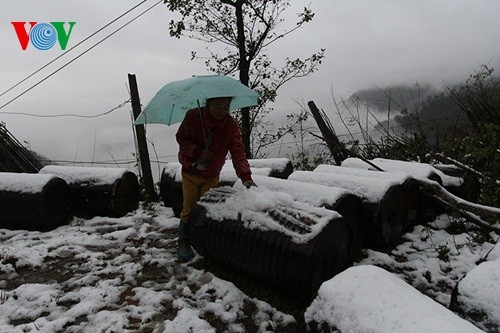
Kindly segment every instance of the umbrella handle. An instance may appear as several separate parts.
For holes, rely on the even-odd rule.
[[[201,122],[201,126],[203,134],[203,135],[205,142],[205,149],[208,149],[208,145],[205,131],[204,127],[204,123],[202,113],[200,104],[199,99],[197,99],[198,109],[200,117]]]

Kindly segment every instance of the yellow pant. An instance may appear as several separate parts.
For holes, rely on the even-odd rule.
[[[199,175],[182,172],[183,201],[183,209],[180,216],[181,220],[187,223],[191,212],[194,206],[201,196],[210,189],[218,186],[219,182],[219,177],[218,175],[212,178],[204,178],[203,176]]]

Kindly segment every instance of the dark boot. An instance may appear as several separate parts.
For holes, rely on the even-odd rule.
[[[194,258],[195,255],[189,243],[187,232],[187,228],[188,228],[187,224],[181,220],[179,224],[178,231],[178,255],[180,260],[184,262],[190,261],[190,260]]]

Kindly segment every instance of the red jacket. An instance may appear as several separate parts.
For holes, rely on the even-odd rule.
[[[213,177],[219,174],[224,164],[228,152],[230,152],[234,168],[238,177],[244,182],[252,179],[250,167],[246,157],[240,131],[236,121],[230,114],[220,120],[215,119],[205,107],[201,108],[206,137],[209,138],[209,150],[213,152],[213,157],[206,170],[200,171],[194,168],[192,164],[196,162],[205,148],[205,140],[201,126],[200,113],[198,109],[189,110],[186,114],[176,134],[176,139],[179,145],[179,161],[182,166],[182,171],[196,174],[200,174],[207,178]]]

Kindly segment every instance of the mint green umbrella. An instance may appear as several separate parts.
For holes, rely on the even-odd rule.
[[[257,105],[259,96],[258,93],[244,85],[238,81],[230,77],[221,75],[211,75],[207,76],[194,76],[190,78],[182,80],[170,82],[161,88],[136,119],[133,125],[159,123],[170,125],[182,121],[186,112],[191,109],[198,108],[205,105],[207,99],[218,97],[233,97],[230,106],[230,110]]]

